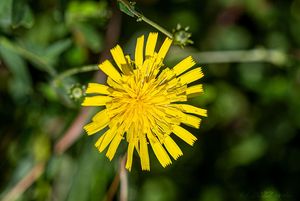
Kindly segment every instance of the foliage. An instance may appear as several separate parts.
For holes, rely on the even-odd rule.
[[[200,81],[204,84],[205,95],[191,99],[193,104],[206,108],[209,116],[204,119],[199,130],[190,129],[198,138],[193,148],[175,139],[185,154],[167,168],[162,168],[156,160],[151,160],[151,172],[141,172],[139,168],[139,157],[135,156],[132,170],[129,174],[129,200],[153,201],[176,200],[220,201],[227,200],[259,200],[264,201],[299,200],[300,150],[299,146],[300,116],[300,78],[299,57],[300,35],[300,1],[233,0],[200,1],[196,0],[142,0],[133,5],[135,9],[167,30],[174,30],[179,23],[183,27],[190,27],[192,45],[182,48],[175,45],[167,56],[167,65],[172,66],[187,54],[193,54],[199,64],[203,66],[205,78]],[[116,1],[71,0],[67,1],[39,0],[0,0],[0,133],[1,137],[0,146],[0,199],[4,197],[29,171],[37,163],[46,162],[45,170],[35,183],[24,192],[18,200],[99,200],[104,199],[118,169],[118,158],[111,163],[92,146],[99,135],[89,138],[82,132],[79,139],[63,154],[55,154],[55,146],[80,112],[80,104],[68,96],[72,87],[84,85],[93,79],[93,73],[89,72],[68,76],[60,76],[65,71],[83,66],[93,69],[93,65],[99,62],[99,55],[105,51],[105,35],[109,22],[117,8]],[[157,30],[143,22],[138,22],[130,16],[123,15],[121,34],[118,42],[133,55],[136,36]],[[121,156],[125,149],[120,148],[117,153]],[[155,157],[152,152],[150,157]]]

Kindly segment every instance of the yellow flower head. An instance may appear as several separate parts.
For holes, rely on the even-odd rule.
[[[107,127],[107,131],[98,139],[95,145],[101,153],[108,147],[106,155],[110,160],[112,160],[121,141],[126,139],[128,146],[126,168],[131,171],[134,150],[136,150],[140,157],[142,170],[150,170],[150,164],[148,150],[149,143],[163,168],[172,163],[169,154],[176,160],[180,156],[184,154],[172,138],[173,133],[191,146],[198,139],[180,125],[184,124],[192,127],[199,128],[201,119],[197,116],[206,116],[206,110],[185,104],[179,102],[186,102],[189,96],[203,92],[201,84],[190,86],[191,83],[203,77],[203,74],[200,67],[189,70],[195,63],[191,56],[187,57],[172,68],[164,67],[163,60],[172,42],[170,38],[166,38],[159,51],[155,51],[158,33],[150,33],[147,39],[144,57],[144,37],[143,35],[137,39],[134,62],[130,59],[129,55],[125,55],[119,45],[111,50],[111,54],[118,68],[117,69],[107,60],[100,64],[99,68],[108,76],[106,85],[95,83],[89,83],[86,93],[95,95],[84,98],[82,106],[105,106],[105,108],[94,116],[91,123],[87,124],[84,128],[89,135],[93,134]]]

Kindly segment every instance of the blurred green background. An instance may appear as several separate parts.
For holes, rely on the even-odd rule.
[[[203,68],[206,77],[200,81],[204,83],[205,94],[190,100],[194,105],[208,109],[208,118],[204,118],[200,130],[190,130],[199,138],[193,148],[176,139],[185,154],[166,169],[162,168],[151,152],[151,172],[140,171],[139,158],[135,157],[132,172],[128,174],[129,182],[129,193],[128,200],[151,201],[183,200],[204,201],[255,201],[300,201],[300,68],[300,0],[216,0],[212,1],[188,0],[138,0],[137,7],[144,15],[171,31],[179,23],[183,26],[189,26],[194,44],[185,48],[173,47],[168,54],[167,65],[172,66],[186,55],[192,54]],[[68,92],[76,84],[84,85],[92,80],[95,72],[82,73],[62,80],[56,86],[52,81],[60,73],[71,68],[98,63],[100,54],[105,50],[105,35],[110,19],[117,11],[115,1],[101,0],[0,0],[0,167],[0,200],[28,173],[36,163],[46,161],[45,169],[41,175],[17,200],[21,201],[34,200],[73,201],[104,200],[118,168],[117,156],[111,163],[92,146],[99,135],[89,137],[82,131],[78,140],[65,152],[59,155],[53,154],[54,146],[70,126],[80,110],[80,100],[71,99]],[[132,17],[122,14],[121,28],[118,43],[129,53],[133,55],[136,36],[156,30],[143,22],[138,22]],[[119,148],[118,157],[124,153],[125,147]],[[113,200],[119,199],[117,194]],[[160,35],[161,40],[166,36]],[[272,50],[274,54],[268,54]]]

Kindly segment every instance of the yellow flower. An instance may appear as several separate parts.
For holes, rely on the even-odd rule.
[[[130,59],[129,55],[125,55],[119,45],[111,49],[111,54],[118,68],[117,69],[107,60],[100,64],[99,68],[108,76],[106,85],[95,83],[89,83],[86,94],[95,94],[92,96],[86,97],[82,104],[84,106],[105,106],[105,108],[94,116],[91,123],[87,124],[84,128],[89,135],[93,134],[107,127],[107,131],[98,139],[95,145],[101,153],[108,147],[106,155],[110,160],[112,160],[121,141],[126,140],[128,144],[126,168],[130,171],[132,166],[133,155],[134,149],[139,154],[142,170],[150,170],[150,164],[148,147],[149,143],[163,168],[172,163],[169,155],[176,160],[179,156],[183,155],[182,151],[172,138],[173,133],[191,146],[198,139],[192,134],[181,126],[181,123],[192,127],[199,128],[201,119],[197,116],[206,116],[206,110],[186,104],[180,103],[186,101],[189,96],[202,93],[203,89],[201,84],[190,86],[191,83],[203,77],[203,74],[200,67],[190,70],[188,70],[196,64],[190,55],[172,68],[164,67],[163,60],[173,40],[166,38],[158,52],[155,49],[158,33],[150,33],[147,39],[144,57],[144,35],[138,38],[135,50],[135,56],[134,61]]]

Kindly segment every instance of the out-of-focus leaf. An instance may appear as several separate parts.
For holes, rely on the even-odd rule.
[[[281,194],[275,189],[271,187],[267,188],[261,193],[261,201],[278,201],[283,200],[281,199],[286,196],[279,195]]]
[[[57,94],[53,87],[48,85],[49,84],[44,83],[40,83],[37,87],[40,93],[49,101],[58,101],[59,99]]]
[[[83,45],[86,46],[95,52],[100,52],[103,47],[103,40],[102,35],[98,33],[94,26],[92,26],[88,24],[81,23],[76,26],[77,28],[77,32],[76,32],[78,40],[77,41]]]
[[[77,1],[73,1],[71,2],[70,2],[66,11],[66,20],[67,24],[72,25],[76,24],[80,22],[88,20],[92,20],[94,19],[98,21],[105,21],[109,14],[107,4],[105,1],[93,2],[95,1],[82,1],[84,2]]]
[[[258,135],[254,135],[242,141],[231,149],[229,153],[229,158],[228,160],[231,166],[242,165],[246,165],[256,160],[262,156],[263,156],[267,147],[265,140],[260,136]]]
[[[52,196],[56,198],[58,200],[67,200],[67,197],[69,192],[72,185],[72,180],[74,179],[74,175],[76,171],[77,165],[76,160],[71,157],[67,155],[62,155],[60,156],[53,156],[49,161],[48,167],[47,167],[46,171],[46,175],[52,179],[53,179],[53,185]]]
[[[300,36],[299,38],[300,32],[300,21],[292,19],[288,22],[286,23],[289,23],[289,28],[290,26],[291,33],[293,37],[293,39],[297,44],[299,47],[300,43]]]
[[[52,188],[52,184],[45,180],[38,180],[36,183],[36,189],[35,187],[34,192],[31,196],[30,199],[35,200],[49,200],[50,194],[51,196]]]
[[[58,23],[54,20],[52,16],[46,15],[38,15],[35,20],[34,26],[30,29],[25,32],[23,38],[22,36],[22,41],[27,44],[33,44],[45,47],[52,43],[52,42],[57,40],[63,37],[67,34],[67,29],[64,23]]]
[[[59,55],[63,52],[68,48],[69,48],[72,42],[70,39],[65,39],[63,40],[57,41],[53,44],[52,44],[48,47],[46,51],[46,55],[51,57],[55,57]]]
[[[243,28],[238,26],[227,27],[217,26],[213,31],[208,37],[208,41],[213,48],[219,50],[230,50],[245,49],[249,48],[250,43],[251,41],[251,37],[247,31]]]
[[[13,43],[15,42],[10,41],[5,38],[0,38],[0,44],[7,49],[8,49],[15,52],[22,57],[27,59],[39,69],[44,71],[50,74],[50,75],[54,75],[55,74],[55,70],[46,59],[44,55],[41,53],[36,53],[20,45]]]
[[[247,101],[243,95],[239,91],[232,87],[223,83],[218,85],[217,91],[218,89],[217,94],[215,102],[212,108],[209,111],[208,109],[210,118],[218,118],[215,120],[222,122],[222,124],[225,124],[235,119],[239,119],[241,115],[243,115],[247,109]]]
[[[71,66],[75,66],[82,65],[87,61],[88,57],[88,53],[85,48],[84,48],[80,46],[73,46],[66,54],[66,59]]]
[[[175,200],[176,196],[176,192],[174,184],[169,180],[166,178],[155,178],[151,179],[148,179],[143,186],[140,195],[142,196],[137,200],[144,201],[162,201]]]
[[[51,151],[50,150],[50,141],[49,136],[48,136],[44,133],[38,133],[34,139],[33,140],[33,154],[35,158],[36,161],[46,161],[49,157]]]
[[[87,143],[79,159],[79,162],[76,174],[73,177],[73,182],[70,190],[69,195],[67,200],[71,201],[76,200],[87,200],[94,201],[103,199],[105,194],[105,190],[109,180],[111,176],[111,165],[106,162],[104,155],[100,155],[96,148],[92,147],[92,141]]]
[[[262,25],[266,25],[266,24],[270,25],[271,22],[272,24],[272,17],[273,19],[275,12],[274,14],[273,4],[269,4],[267,1],[255,0],[246,0],[245,3],[246,8],[247,10],[251,15],[253,17],[257,19],[257,22],[261,23]]]
[[[33,15],[29,6],[28,5],[26,0],[12,0],[11,17],[11,24],[13,28],[15,28],[21,25],[22,25],[28,28],[32,26],[33,24]]]
[[[217,186],[209,186],[205,188],[201,191],[201,193],[199,201],[222,201],[223,199],[223,193],[221,189]]]
[[[9,88],[10,86],[11,95],[18,100],[22,99],[23,98],[31,92],[31,87],[32,89],[31,82],[31,78],[27,68],[26,64],[22,58],[17,54],[13,51],[2,46],[0,46],[0,55],[3,59],[6,65],[14,76],[10,83]]]
[[[0,3],[0,25],[5,26],[7,26],[11,24],[11,20],[12,4],[13,0],[1,0]]]
[[[28,6],[26,5],[26,1],[24,0],[13,0],[12,3],[12,24],[15,28],[16,27],[20,25],[20,23],[24,17],[27,10],[28,10]]]
[[[279,32],[271,32],[267,38],[266,37],[268,47],[273,49],[288,50],[290,47],[290,45],[287,37],[281,33]]]
[[[291,91],[291,87],[286,77],[282,76],[275,76],[277,77],[273,77],[268,80],[266,80],[263,86],[260,91],[260,92],[262,95],[262,99],[267,102],[278,100],[286,100],[286,98],[289,92]]]
[[[48,62],[52,64],[53,65],[55,64],[59,56],[71,46],[72,42],[70,39],[62,39],[64,40],[57,41],[49,46],[45,51],[45,57],[47,58]]]
[[[34,22],[34,18],[31,8],[28,6],[25,7],[26,10],[23,18],[21,22],[19,23],[23,26],[27,28],[31,28],[33,26]]]
[[[29,170],[30,172],[30,168],[34,165],[34,163],[30,157],[25,157],[27,158],[21,158],[18,163],[15,169],[11,179],[7,186],[8,187],[7,189],[15,184],[28,173]]]
[[[241,83],[246,87],[252,90],[260,90],[260,87],[262,83],[265,69],[265,65],[261,63],[240,63],[238,67],[239,76],[238,77]]]

